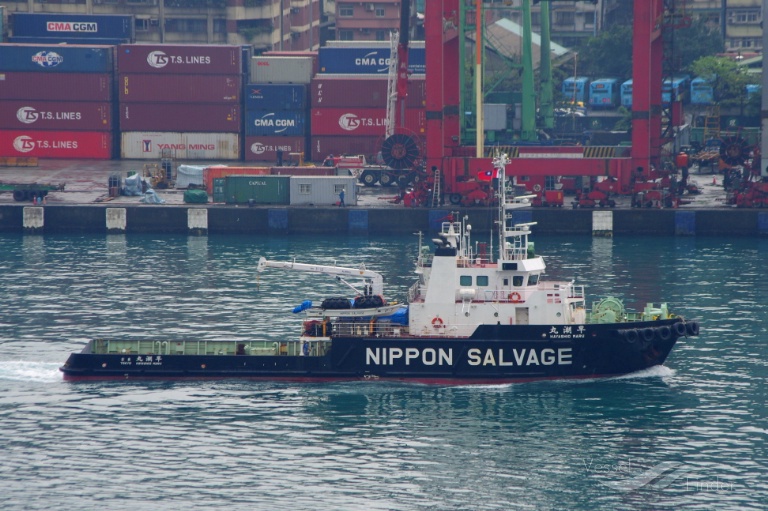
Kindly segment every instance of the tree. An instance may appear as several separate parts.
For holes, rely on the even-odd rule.
[[[632,30],[631,26],[614,25],[595,37],[590,37],[579,50],[579,57],[577,74],[595,77],[613,77],[624,79],[632,76]]]
[[[665,31],[665,36],[671,39],[673,51],[672,57],[676,69],[684,70],[689,68],[693,62],[702,57],[715,55],[723,51],[723,38],[718,27],[714,27],[700,18],[694,18],[688,27]]]
[[[692,73],[700,77],[709,78],[713,86],[715,98],[721,107],[741,107],[744,103],[746,92],[746,85],[757,83],[757,78],[747,73],[734,61],[725,57],[708,56],[697,59],[690,66]]]

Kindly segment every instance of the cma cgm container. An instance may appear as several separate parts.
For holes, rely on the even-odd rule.
[[[383,107],[379,109],[363,108],[312,108],[311,113],[311,135],[332,135],[371,136],[376,135],[383,136],[386,126],[386,111]],[[406,109],[404,127],[417,134],[423,133],[426,126],[426,115],[424,109]]]
[[[201,74],[238,75],[242,73],[242,50],[240,46],[218,45],[175,45],[153,44],[133,44],[131,45],[120,45],[117,49],[117,69],[119,73]]]
[[[306,84],[249,84],[245,86],[245,107],[247,111],[262,110],[302,110],[306,108],[307,104],[307,88]]]
[[[279,204],[286,205],[290,203],[290,176],[280,176],[264,175],[260,176],[230,175],[225,178],[224,194],[226,203],[243,204],[252,200],[257,204]]]
[[[319,73],[364,74],[380,74],[387,75],[389,70],[390,48],[384,45],[376,47],[333,47],[327,46],[319,48]],[[425,74],[426,65],[425,54],[425,48],[409,47],[408,54],[408,69],[413,74]]]
[[[301,136],[305,135],[307,130],[306,113],[302,110],[279,110],[275,111],[246,111],[245,132],[246,136]]]
[[[305,205],[326,206],[337,205],[339,201],[339,193],[343,190],[345,194],[345,205],[352,206],[357,205],[357,179],[353,176],[344,177],[340,176],[296,176],[290,178],[290,205]]]
[[[38,13],[23,13],[17,12],[12,14],[13,30],[14,36],[47,37],[75,37],[85,39],[115,39],[126,44],[135,41],[135,21],[133,15],[105,15]]]
[[[181,132],[226,132],[237,133],[241,131],[240,106],[229,104],[215,104],[211,103],[190,105],[182,103],[121,103],[119,109],[121,131],[158,131]]]
[[[5,157],[31,157],[65,159],[110,159],[112,155],[112,132],[53,131],[13,130],[0,130],[0,156]]]
[[[287,163],[293,159],[291,153],[305,153],[306,137],[302,136],[295,137],[281,136],[245,136],[245,161],[265,161],[276,162],[278,158],[278,151],[282,151],[283,162]]]
[[[32,100],[36,99],[54,101],[112,101],[113,76],[106,74],[84,73],[60,73],[56,75],[55,80],[43,77],[39,73],[31,72],[0,72],[0,99],[13,99]]]
[[[112,73],[114,66],[114,47],[108,46],[74,46],[27,44],[0,44],[0,71],[36,72],[55,73]]]
[[[159,102],[234,103],[240,101],[242,88],[242,78],[237,75],[187,75],[179,74],[169,75],[147,74],[120,74],[118,78],[118,97],[121,102]]]
[[[4,101],[0,100],[0,129],[66,130],[81,131],[109,131],[113,130],[112,115],[112,104],[105,102],[76,102],[66,101],[14,100]]]
[[[311,161],[318,162],[322,162],[329,154],[340,155],[344,154],[353,155],[361,154],[370,159],[380,151],[383,138],[383,134],[379,136],[314,136],[311,138],[310,155]]]
[[[258,56],[252,58],[250,65],[250,83],[290,83],[309,84],[311,80],[313,66],[311,57],[272,57]]]
[[[224,182],[224,178],[234,175],[245,176],[249,176],[270,175],[270,167],[231,167],[220,165],[205,167],[203,170],[203,179],[206,189],[209,194],[213,195],[215,191],[214,186],[214,181]],[[214,202],[224,202],[223,196],[219,199],[214,198]],[[223,185],[219,191],[223,194]]]
[[[238,160],[240,156],[240,138],[238,134],[232,133],[197,133],[175,132],[122,132],[121,137],[121,157],[125,159],[157,159],[161,157],[163,150],[168,150],[176,159],[219,160]]]
[[[375,75],[355,75],[343,74],[341,75],[315,75],[310,85],[312,108],[325,107],[337,108],[342,107],[386,108],[387,98],[387,76]],[[406,106],[410,108],[423,108],[426,103],[426,83],[423,77],[411,77],[408,82]]]

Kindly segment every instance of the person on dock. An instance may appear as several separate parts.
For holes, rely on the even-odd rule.
[[[345,192],[343,187],[339,193],[339,207],[346,207],[345,204]]]

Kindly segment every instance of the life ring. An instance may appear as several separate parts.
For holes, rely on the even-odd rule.
[[[657,329],[658,334],[660,339],[665,341],[670,339],[672,335],[672,332],[670,327],[666,325],[663,325]]]
[[[675,323],[673,327],[675,333],[678,337],[686,335],[686,328],[685,324],[681,321],[676,323]]]
[[[541,191],[542,188],[541,185],[537,184],[536,183],[533,187],[533,189],[536,193],[537,192]]]
[[[443,321],[440,317],[436,317],[432,320],[432,324],[434,328],[438,329],[443,327]]]
[[[516,292],[513,292],[508,295],[508,298],[511,302],[516,303],[521,303],[522,301],[520,293]]]

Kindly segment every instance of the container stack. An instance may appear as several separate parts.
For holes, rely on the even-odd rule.
[[[217,45],[120,45],[117,49],[118,78],[117,83],[118,107],[121,136],[121,158],[156,159],[162,157],[203,160],[236,160],[240,158],[242,115],[242,50],[239,46]]]
[[[362,154],[369,158],[375,158],[384,139],[387,122],[387,93],[390,50],[389,45],[370,42],[346,43],[336,42],[319,50],[319,74],[315,75],[310,85],[311,111],[311,156],[314,161],[321,161],[330,154]],[[426,99],[424,49],[423,43],[416,42],[409,49],[409,68],[412,73],[409,78],[404,125],[406,131],[416,136],[422,136],[426,127]]]
[[[310,56],[259,56],[251,59],[249,84],[245,88],[245,161],[276,162],[279,167],[284,162],[301,160],[306,156],[308,129],[308,90],[316,60]]]
[[[135,19],[133,15],[89,14],[35,13],[13,12],[11,16],[14,35],[9,37],[9,42],[44,44],[58,44],[115,45],[135,42]]]
[[[0,44],[0,156],[84,159],[109,159],[113,157],[113,139],[115,126],[112,108],[114,81],[114,46],[71,46],[20,44]]]

